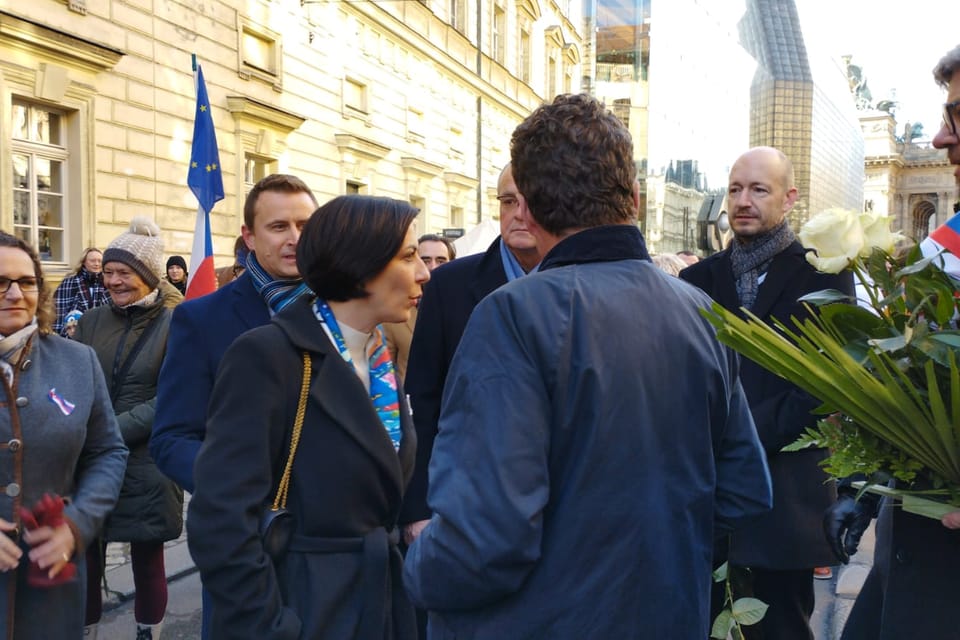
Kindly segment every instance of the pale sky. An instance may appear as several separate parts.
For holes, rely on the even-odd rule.
[[[804,30],[805,41],[810,48],[818,47],[827,54],[837,58],[846,54],[853,55],[852,63],[862,67],[875,104],[882,99],[895,99],[900,103],[896,111],[897,131],[901,133],[906,122],[923,122],[923,140],[929,140],[940,127],[945,92],[933,80],[932,69],[941,57],[960,42],[960,32],[957,27],[958,8],[948,0],[796,0]]]

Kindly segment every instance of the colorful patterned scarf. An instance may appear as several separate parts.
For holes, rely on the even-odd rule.
[[[254,286],[263,298],[273,315],[303,295],[311,292],[301,278],[281,279],[275,279],[263,269],[257,260],[255,253],[251,252],[246,259],[246,269],[250,273]]]
[[[374,331],[373,338],[368,344],[367,352],[369,367],[370,388],[369,393],[374,407],[396,450],[399,449],[401,437],[399,398],[394,367],[382,333],[382,329],[378,324]],[[326,324],[343,359],[353,368],[354,365],[338,324],[327,302],[318,298],[314,303],[313,310],[319,321]]]

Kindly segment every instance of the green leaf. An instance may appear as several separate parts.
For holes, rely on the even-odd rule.
[[[876,339],[868,340],[868,343],[872,346],[882,351],[889,352],[897,351],[904,348],[907,342],[906,337],[902,335],[883,339]]]
[[[723,609],[714,621],[711,630],[711,638],[719,640],[726,640],[735,623],[733,615],[730,609]]]
[[[727,579],[728,573],[728,564],[729,563],[725,562],[712,572],[713,582],[723,582]]]
[[[807,294],[799,298],[798,301],[810,303],[815,306],[821,306],[836,303],[849,303],[855,300],[851,296],[841,291],[834,289],[825,289]]]
[[[906,266],[899,270],[894,274],[894,278],[899,279],[903,278],[906,276],[922,272],[925,269],[931,265],[937,256],[937,255],[920,259]]]
[[[759,599],[746,597],[738,599],[732,604],[732,616],[740,625],[750,625],[755,624],[763,618],[769,606]]]

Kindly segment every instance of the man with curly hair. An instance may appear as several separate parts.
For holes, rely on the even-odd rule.
[[[769,474],[738,377],[738,358],[716,341],[713,330],[698,311],[711,303],[706,295],[652,265],[636,224],[639,196],[630,132],[601,103],[586,95],[561,95],[529,116],[512,134],[511,161],[521,218],[545,255],[536,274],[512,281],[486,296],[474,309],[447,378],[431,462],[428,502],[433,517],[408,551],[404,580],[413,601],[430,612],[429,638],[620,638],[653,637],[700,640],[708,636],[713,537],[770,508]]]

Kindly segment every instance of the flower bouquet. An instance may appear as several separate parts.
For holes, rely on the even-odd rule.
[[[898,497],[907,496],[907,507],[934,518],[960,507],[960,333],[958,329],[957,283],[937,266],[939,255],[923,256],[919,246],[895,252],[900,236],[889,231],[889,220],[879,215],[832,209],[815,216],[800,230],[799,239],[810,251],[806,259],[820,271],[835,273],[851,268],[858,283],[858,301],[832,289],[804,296],[803,302],[818,307],[818,313],[802,322],[790,317],[769,326],[745,309],[746,320],[716,304],[704,313],[724,343],[824,402],[816,413],[830,414],[784,450],[797,450],[808,446],[829,448],[830,454],[821,464],[830,475],[840,478],[862,473],[868,478],[865,489],[889,494],[888,481],[896,479]]]

